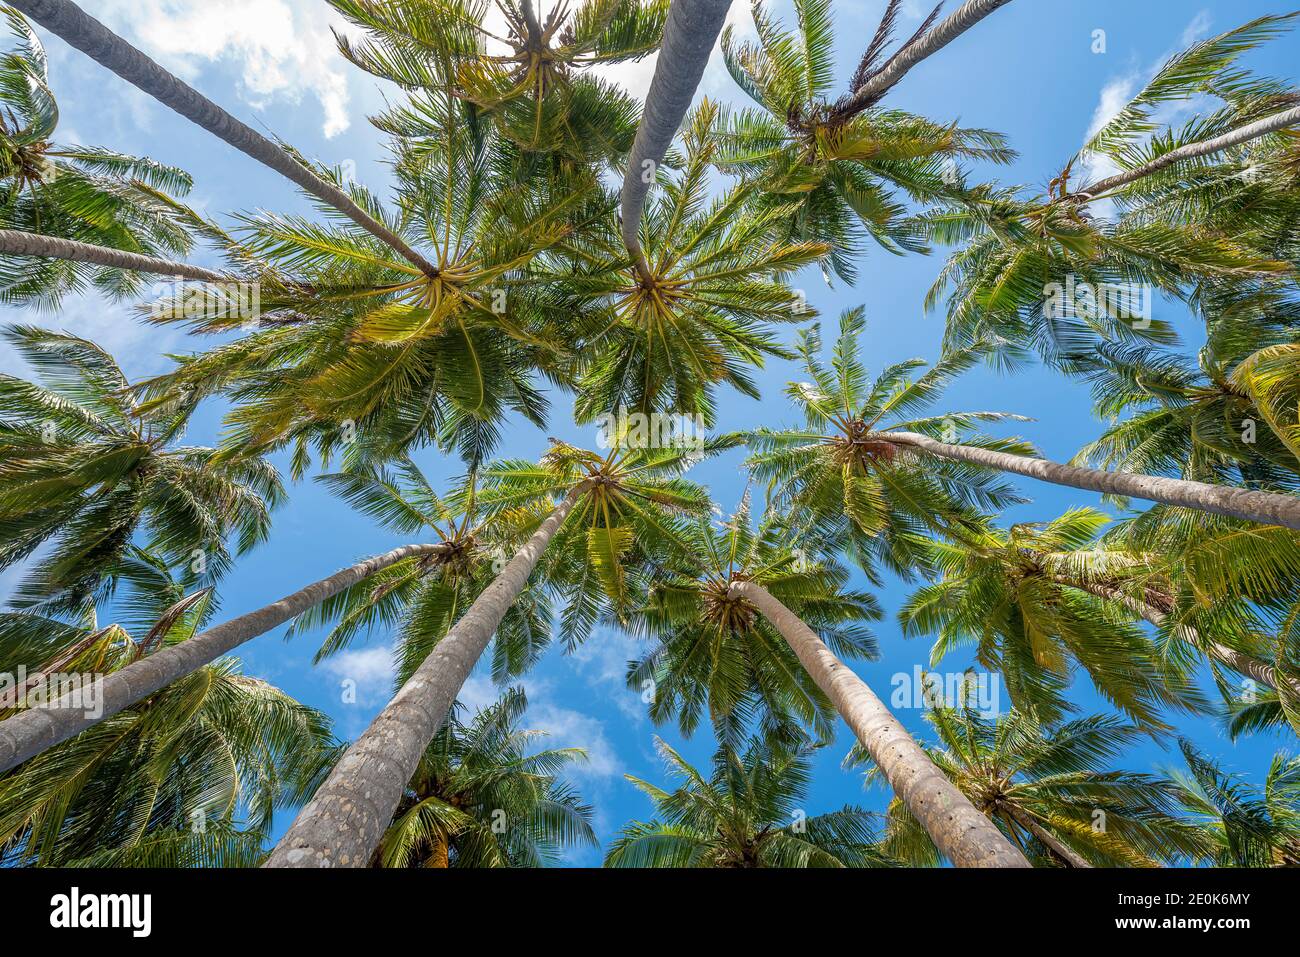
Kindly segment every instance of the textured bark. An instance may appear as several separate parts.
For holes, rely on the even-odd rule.
[[[844,665],[800,618],[755,582],[738,581],[731,584],[731,593],[750,601],[781,633],[817,685],[830,698],[839,713],[886,776],[894,792],[930,836],[939,850],[959,867],[1028,867],[1029,863],[987,817],[980,812],[938,768],[865,682]]]
[[[157,64],[68,0],[12,0],[11,5],[125,80],[240,151],[285,176],[306,191],[333,206],[427,274],[436,275],[436,268],[393,232],[372,217],[343,192],[315,175],[289,152],[240,121]]]
[[[621,232],[641,278],[650,279],[650,270],[639,241],[639,227],[650,183],[645,181],[646,162],[650,160],[653,171],[661,162],[689,107],[723,25],[732,0],[672,0],[654,73],[630,156],[621,194]]]
[[[1203,157],[1280,130],[1300,124],[1300,105],[1243,126],[1214,138],[1189,144],[1169,152],[1145,164],[1087,186],[1077,191],[1076,195],[1083,195],[1089,199],[1122,187],[1184,160]]]
[[[1250,490],[1136,473],[1112,472],[968,446],[947,444],[920,434],[890,431],[868,435],[870,439],[912,447],[932,455],[956,461],[980,465],[1060,485],[1098,493],[1132,497],[1239,518],[1263,524],[1300,529],[1300,496]]]
[[[202,282],[229,282],[231,277],[200,267],[87,243],[20,231],[0,229],[0,254],[56,259],[134,271],[181,277]]]
[[[1177,637],[1202,650],[1217,662],[1270,688],[1276,688],[1276,676],[1273,668],[1265,662],[1221,643],[1208,639],[1203,640],[1196,629],[1185,625],[1176,625],[1174,630]],[[1057,579],[1060,583],[1121,604],[1157,628],[1164,626],[1168,618],[1164,612],[1118,589],[1100,583],[1082,582],[1062,577]],[[1289,678],[1286,685],[1294,695],[1300,696],[1300,679]]]
[[[853,93],[842,112],[851,115],[869,107],[899,82],[910,69],[942,48],[994,11],[1007,4],[1011,0],[968,0],[961,7],[927,32],[914,43],[899,50],[884,68]]]
[[[446,546],[440,545],[408,545],[359,562],[273,603],[212,628],[188,640],[162,649],[96,681],[103,712],[97,717],[86,716],[83,707],[70,696],[22,712],[0,722],[0,773],[9,769],[134,704],[246,642],[261,635],[372,574],[408,557],[437,553]]]
[[[364,867],[372,857],[427,746],[441,726],[464,683],[485,650],[506,612],[521,594],[541,554],[587,488],[582,484],[573,489],[430,653],[407,682],[346,753],[274,849],[265,867]]]
[[[1009,812],[1014,819],[1033,834],[1037,839],[1063,860],[1072,868],[1090,868],[1094,866],[1043,827],[1030,815],[1017,809],[1010,809]]]

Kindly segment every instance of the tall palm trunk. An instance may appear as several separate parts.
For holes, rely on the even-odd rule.
[[[144,92],[247,155],[285,176],[299,187],[333,206],[427,274],[436,275],[436,268],[398,236],[381,224],[338,188],[318,177],[286,150],[249,127],[173,75],[68,0],[11,0],[11,5]]]
[[[439,545],[407,545],[349,566],[269,605],[233,619],[192,638],[160,650],[98,680],[98,715],[88,715],[82,694],[76,691],[42,706],[26,710],[0,722],[0,773],[5,771],[138,702],[246,642],[261,635],[367,577],[406,558],[438,553],[447,546]]]
[[[227,282],[231,277],[200,267],[87,243],[20,231],[0,229],[0,255],[14,255],[56,259],[134,271],[174,276],[205,282]]]
[[[1031,815],[1018,809],[1009,809],[1010,816],[1029,831],[1042,843],[1063,860],[1072,868],[1092,868],[1093,865],[1061,841],[1047,829],[1038,824]]]
[[[928,454],[956,461],[980,465],[1061,485],[1098,493],[1127,496],[1239,518],[1263,524],[1300,529],[1300,497],[1135,473],[1112,472],[962,445],[949,444],[915,433],[889,431],[868,435],[871,440],[913,447]]]
[[[1135,168],[1086,186],[1076,193],[1091,199],[1129,184],[1184,160],[1206,156],[1277,131],[1300,124],[1300,105],[1245,125],[1214,138],[1184,145]]]
[[[672,0],[654,73],[630,156],[621,194],[621,232],[639,275],[648,282],[651,273],[639,240],[639,227],[648,190],[658,168],[691,103],[725,19],[732,0]]]
[[[466,679],[482,655],[506,612],[521,594],[540,556],[587,488],[586,482],[574,488],[437,645],[363,734],[351,746],[275,848],[265,867],[364,867],[380,841],[426,748],[445,720]]]
[[[988,15],[1011,1],[1009,0],[967,0],[960,8],[920,37],[898,50],[885,66],[852,94],[839,112],[850,116],[869,107],[899,82],[912,67],[937,52]]]
[[[1273,668],[1262,660],[1210,639],[1203,640],[1196,629],[1185,625],[1177,625],[1174,630],[1178,638],[1204,651],[1217,662],[1270,688],[1276,688],[1277,679]],[[1116,588],[1099,583],[1078,581],[1060,577],[1059,582],[1102,598],[1121,604],[1157,628],[1164,626],[1169,617],[1163,611]],[[1300,679],[1288,678],[1285,683],[1291,693],[1300,698]]]
[[[798,616],[755,582],[733,581],[729,593],[747,599],[772,623],[790,645],[813,680],[828,697],[887,778],[893,790],[942,852],[959,867],[1028,867],[1028,862],[987,817],[978,811],[953,783],[942,773],[868,685],[842,663]]]

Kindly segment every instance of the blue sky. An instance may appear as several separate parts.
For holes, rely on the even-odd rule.
[[[910,74],[890,95],[890,105],[929,117],[1002,131],[1021,155],[1009,169],[975,171],[1008,183],[1045,184],[1080,145],[1093,123],[1108,116],[1171,53],[1192,40],[1283,9],[1275,0],[1016,0]],[[327,163],[353,163],[359,180],[381,191],[388,178],[381,140],[365,119],[396,93],[337,57],[328,28],[332,12],[317,0],[83,0],[84,8],[237,115]],[[595,812],[602,841],[627,820],[649,816],[649,802],[622,777],[626,773],[662,782],[664,770],[652,747],[656,732],[702,765],[714,749],[706,733],[684,743],[670,728],[652,728],[636,695],[623,686],[624,663],[637,653],[634,640],[604,629],[571,657],[554,647],[525,682],[531,703],[528,725],[552,732],[550,744],[588,748],[591,760],[573,777]],[[218,217],[254,209],[297,211],[306,207],[284,180],[197,129],[56,39],[43,36],[50,52],[52,85],[61,105],[60,141],[103,145],[182,166],[196,178],[191,203]],[[267,545],[243,559],[222,586],[222,616],[238,614],[272,600],[361,557],[394,546],[394,540],[309,481],[294,486]],[[863,259],[856,288],[828,288],[814,269],[795,279],[829,327],[845,307],[864,303],[870,323],[863,351],[872,369],[913,356],[936,359],[942,330],[941,317],[923,313],[922,298],[942,263],[940,256],[899,258],[873,249]],[[391,692],[390,647],[385,636],[313,669],[314,635],[283,643],[280,630],[241,649],[245,669],[333,716],[341,737],[360,733]],[[1016,429],[1052,458],[1065,459],[1099,433],[1084,387],[1041,369],[1003,377],[980,367],[954,385],[945,403],[953,409],[994,409],[1034,417]],[[84,297],[34,320],[94,339],[115,353],[128,372],[139,377],[166,369],[164,354],[198,347],[178,332],[144,327],[125,304]],[[876,628],[883,658],[856,669],[884,697],[894,675],[928,663],[928,642],[903,639],[892,619],[909,588],[893,581],[878,592],[887,616]],[[882,809],[888,797],[878,788],[864,792],[860,775],[839,769],[852,735],[842,725],[837,741],[822,753],[806,809],[812,815],[852,802]],[[797,370],[778,360],[757,374],[764,400],[723,395],[718,429],[796,423],[780,389]],[[1232,743],[1213,721],[1174,717],[1178,730],[1231,768],[1258,780],[1284,740],[1262,737]],[[499,454],[534,458],[550,434],[591,446],[594,430],[571,425],[566,397],[555,394],[548,429],[517,425],[507,430]],[[836,5],[840,75],[846,80],[878,20],[885,0],[841,0]],[[1099,504],[1086,494],[1023,481],[1018,486],[1033,501],[1007,514],[1013,522],[1052,518],[1071,506]],[[708,485],[724,510],[734,506],[744,482],[738,452],[699,466],[690,477]],[[1262,72],[1296,79],[1296,37],[1285,37],[1248,60]],[[1151,741],[1123,756],[1124,768],[1149,770],[1174,763],[1174,752]],[[700,92],[728,102],[741,100],[715,53]],[[432,479],[443,480],[459,472],[459,464],[427,449],[415,457]],[[654,66],[652,59],[614,72],[634,93],[643,93]],[[189,434],[196,443],[215,439],[220,409],[203,409]],[[479,706],[497,695],[487,675],[475,673],[462,698]],[[1168,318],[1195,343],[1196,323],[1176,306],[1157,304],[1157,318]],[[1083,677],[1073,694],[1083,712],[1105,710]],[[730,18],[740,30],[752,29],[747,3],[737,0]],[[923,12],[921,0],[912,0],[900,33],[911,33]],[[920,710],[902,709],[897,715],[912,730],[924,730]],[[355,679],[361,692],[355,705],[342,703],[341,684]],[[2,354],[0,372],[22,372],[16,357]],[[597,851],[572,854],[573,863],[598,864]],[[4,309],[2,319],[33,321],[32,313]],[[1093,52],[1097,30],[1105,31],[1105,52]],[[951,659],[939,670],[960,671],[969,662]],[[0,597],[15,576],[0,574]]]

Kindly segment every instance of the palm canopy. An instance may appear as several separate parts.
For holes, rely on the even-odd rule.
[[[382,527],[405,536],[419,535],[440,544],[437,553],[401,560],[315,606],[294,620],[289,635],[328,625],[333,625],[314,659],[319,662],[380,631],[393,628],[397,637],[397,684],[401,685],[497,575],[505,559],[520,545],[518,530],[507,521],[490,521],[479,505],[474,474],[466,477],[446,495],[439,495],[411,459],[402,457],[385,466],[369,466],[318,476],[317,480]],[[501,684],[526,672],[548,645],[551,635],[551,556],[555,553],[547,550],[524,593],[510,607],[494,635],[491,671],[494,681]]]
[[[47,61],[43,46],[24,18],[9,6],[0,7],[14,42],[12,48],[0,55],[0,221],[1,227],[166,258],[188,252],[193,241],[161,190],[184,196],[191,186],[191,178],[180,169],[99,147],[58,145],[53,142],[59,119],[58,105],[48,84]],[[93,287],[112,296],[127,296],[141,287],[138,274],[64,260],[6,256],[0,262],[0,301],[57,306],[64,295]]]
[[[1187,663],[1164,655],[1134,623],[1129,610],[1085,592],[1078,585],[1089,577],[1091,565],[1106,559],[1089,550],[1108,517],[1091,509],[1074,509],[1051,521],[963,532],[959,539],[926,541],[924,563],[936,579],[918,588],[898,613],[905,637],[934,635],[931,660],[937,662],[950,653],[973,644],[977,660],[985,667],[1001,671],[1015,706],[1043,723],[1053,723],[1075,708],[1064,697],[1075,667],[1082,668],[1102,695],[1148,730],[1163,729],[1162,712],[1167,707],[1198,709],[1204,705],[1190,678]]]
[[[339,36],[339,49],[350,62],[411,92],[413,101],[449,91],[482,113],[509,140],[527,153],[555,153],[580,162],[614,162],[626,155],[634,138],[638,109],[635,100],[592,73],[595,67],[640,59],[657,49],[668,8],[668,0],[585,0],[553,3],[544,16],[536,13],[532,0],[400,0],[380,3],[373,0],[330,0],[332,7],[365,32],[362,40]],[[496,35],[487,23],[494,8],[504,21],[504,35]]]
[[[207,583],[222,574],[231,564],[230,538],[238,554],[264,541],[269,531],[271,511],[283,494],[275,468],[255,457],[222,457],[212,449],[180,445],[195,400],[181,398],[147,407],[135,402],[130,383],[111,356],[89,340],[30,326],[10,326],[2,335],[35,371],[36,383],[0,374],[0,567],[8,567],[46,546],[17,591],[23,603],[45,602],[52,608],[76,608],[112,585],[112,566],[134,540],[141,539],[174,569],[186,568],[189,583]]]
[[[1300,759],[1279,754],[1271,762],[1263,787],[1257,788],[1202,754],[1184,739],[1180,746],[1188,771],[1175,770],[1170,773],[1179,783],[1179,797],[1187,813],[1205,828],[1212,847],[1205,857],[1207,864],[1218,867],[1300,866]]]
[[[759,394],[749,372],[770,356],[789,356],[773,334],[771,324],[801,321],[810,314],[785,278],[826,252],[821,242],[773,240],[773,230],[790,211],[778,205],[754,208],[755,184],[739,184],[712,198],[709,166],[717,150],[709,129],[719,108],[707,99],[685,120],[685,159],[679,175],[659,172],[659,186],[641,221],[641,243],[650,275],[643,276],[609,221],[566,239],[545,259],[559,309],[565,304],[591,315],[590,332],[585,335],[578,372],[577,419],[585,421],[622,407],[641,412],[665,411],[699,414],[712,423],[715,387],[726,384],[755,399]]]
[[[591,825],[592,811],[561,776],[568,765],[585,760],[586,752],[575,748],[534,749],[535,742],[547,733],[518,728],[528,706],[522,688],[508,690],[499,701],[478,711],[467,723],[454,711],[428,746],[374,857],[376,865],[386,867],[536,867],[557,862],[566,848],[599,845]]]
[[[632,616],[632,630],[654,642],[649,651],[629,666],[627,681],[632,689],[653,689],[648,712],[656,724],[675,719],[683,734],[691,735],[706,714],[717,738],[736,745],[756,722],[769,741],[799,742],[809,727],[823,742],[833,739],[836,712],[777,629],[746,600],[729,594],[732,581],[751,581],[761,585],[814,629],[836,656],[845,659],[874,659],[877,645],[866,623],[880,617],[879,605],[870,593],[849,588],[849,574],[831,558],[813,559],[814,545],[766,515],[755,528],[747,499],[726,522],[701,516],[681,529],[689,559],[664,561],[646,583],[643,601]]]
[[[1087,363],[1098,342],[1174,342],[1173,327],[1151,316],[1151,297],[1158,293],[1186,299],[1204,285],[1274,284],[1295,272],[1264,224],[1294,216],[1295,196],[1272,202],[1250,229],[1231,221],[1231,208],[1244,209],[1258,190],[1241,178],[1243,151],[1172,166],[1123,188],[1113,196],[1117,208],[1113,217],[1090,213],[1088,204],[1100,199],[1070,185],[1076,167],[1090,160],[1135,168],[1150,158],[1238,126],[1275,109],[1280,95],[1276,81],[1254,77],[1237,66],[1237,58],[1283,30],[1291,17],[1264,17],[1221,35],[1202,40],[1170,59],[1129,103],[1095,133],[1042,194],[1027,196],[1018,189],[987,190],[981,202],[938,204],[918,220],[938,241],[956,247],[927,297],[928,309],[947,296],[946,347],[959,348],[981,343],[1000,363],[1012,365],[1035,353],[1066,370]],[[1156,114],[1163,105],[1206,95],[1221,97],[1226,105],[1175,130],[1157,131]],[[1274,133],[1270,141],[1286,140],[1286,133]]]
[[[972,352],[950,355],[918,376],[913,376],[926,365],[919,358],[890,365],[872,380],[861,359],[860,343],[865,327],[864,310],[860,307],[844,311],[829,365],[823,360],[820,330],[816,326],[800,335],[799,354],[808,380],[788,383],[786,394],[807,424],[795,429],[760,428],[741,434],[752,453],[747,462],[755,479],[767,484],[772,501],[792,510],[802,524],[816,525],[843,538],[846,549],[870,575],[879,562],[899,574],[911,574],[916,535],[977,525],[981,509],[996,510],[1021,501],[1007,483],[980,467],[922,458],[910,450],[887,442],[887,430],[911,431],[979,447],[1026,454],[1032,449],[1024,442],[983,437],[972,429],[978,423],[1019,418],[994,412],[957,412],[908,419],[933,405],[946,385],[976,361]]]
[[[656,819],[628,824],[613,842],[604,861],[606,867],[703,867],[726,868],[879,867],[892,863],[878,850],[875,815],[853,806],[810,817],[802,810],[811,779],[813,749],[773,750],[770,745],[755,738],[741,750],[724,745],[716,752],[708,779],[662,740],[656,741],[671,774],[682,782],[673,792],[628,775],[628,779],[653,801]]]
[[[848,282],[856,276],[855,263],[868,236],[890,252],[925,251],[925,237],[895,192],[901,189],[911,201],[960,200],[967,191],[956,161],[970,159],[1006,163],[1014,156],[998,133],[937,123],[905,112],[850,102],[852,93],[884,64],[901,0],[892,0],[878,30],[863,56],[847,95],[836,100],[829,99],[834,82],[833,27],[829,0],[795,0],[796,28],[788,31],[770,16],[764,4],[755,0],[752,8],[759,41],[738,43],[729,27],[723,37],[724,58],[735,83],[759,105],[720,115],[714,131],[720,145],[715,163],[723,170],[763,183],[759,203],[790,207],[792,215],[783,215],[781,233],[787,241],[814,240],[828,244],[823,265]]]
[[[0,857],[8,864],[123,866],[250,866],[259,862],[275,811],[303,802],[338,754],[328,718],[260,680],[242,675],[235,660],[222,658],[0,777]],[[112,673],[164,647],[193,637],[216,607],[210,588],[188,593],[159,556],[134,549],[121,561],[120,573],[130,586],[120,604],[122,623],[99,627],[92,610],[75,623],[24,612],[0,615],[0,669],[9,676],[27,669],[26,697],[6,696],[4,718],[34,701],[33,675],[63,677]]]
[[[1144,732],[1111,716],[1092,716],[1053,725],[1043,725],[1016,709],[991,720],[967,708],[935,707],[926,714],[938,740],[925,750],[942,772],[1038,866],[1150,867],[1200,857],[1208,843],[1195,825],[1182,817],[1177,783],[1150,775],[1110,769],[1108,764],[1136,743]],[[940,855],[927,835],[897,799],[889,806],[887,835],[881,847],[892,856],[915,866],[934,865]],[[845,764],[870,764],[870,759],[858,745]],[[879,773],[873,766],[869,778]]]

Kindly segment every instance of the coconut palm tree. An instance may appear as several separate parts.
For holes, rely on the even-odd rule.
[[[549,257],[549,269],[536,278],[552,282],[557,305],[570,301],[579,313],[593,316],[592,332],[584,338],[578,368],[577,420],[584,421],[624,408],[634,412],[672,412],[702,415],[707,424],[714,419],[714,388],[724,383],[753,398],[759,397],[749,371],[769,356],[788,356],[771,331],[771,323],[798,322],[812,314],[783,278],[820,257],[826,248],[817,242],[778,243],[770,238],[777,223],[789,212],[777,206],[755,211],[749,203],[757,186],[741,185],[710,201],[709,167],[716,147],[708,131],[718,107],[706,99],[687,121],[685,165],[679,177],[662,176],[660,189],[646,211],[640,230],[648,272],[641,276],[614,232],[593,228],[563,241]]]
[[[535,867],[557,862],[567,847],[599,845],[591,824],[592,811],[560,776],[568,765],[585,760],[586,752],[576,748],[551,748],[535,751],[532,745],[547,733],[519,729],[528,704],[522,687],[508,690],[499,701],[476,712],[470,722],[462,722],[455,708],[427,748],[374,856],[374,863],[386,867]]]
[[[1202,754],[1186,740],[1181,740],[1180,747],[1187,765],[1187,773],[1175,769],[1171,774],[1179,784],[1179,796],[1188,814],[1205,828],[1212,843],[1211,851],[1204,856],[1210,865],[1220,867],[1268,867],[1300,865],[1300,759],[1279,754],[1272,760],[1262,789],[1255,787]]]
[[[605,867],[700,867],[723,868],[884,867],[893,863],[879,851],[874,814],[850,805],[824,814],[810,816],[802,809],[811,780],[813,749],[806,747],[775,751],[767,741],[752,739],[742,751],[723,744],[713,757],[712,772],[708,778],[659,738],[655,743],[671,774],[681,782],[672,792],[627,774],[627,778],[654,803],[656,819],[629,823],[613,841],[605,859]]]
[[[0,855],[7,864],[126,866],[255,865],[276,810],[294,806],[309,795],[338,753],[327,718],[260,680],[242,675],[234,659],[220,659],[0,777]],[[189,639],[215,609],[211,589],[188,593],[160,557],[135,549],[123,558],[120,573],[131,585],[119,604],[125,624],[97,625],[93,611],[73,622],[27,613],[0,614],[0,666],[6,675],[28,673],[20,694],[6,694],[0,725],[15,721],[13,715],[50,699],[73,678],[111,674]]]
[[[963,647],[973,646],[981,666],[1002,672],[1015,707],[1045,724],[1053,724],[1074,709],[1065,696],[1075,667],[1085,670],[1099,692],[1144,728],[1163,728],[1162,711],[1169,707],[1197,709],[1203,704],[1181,659],[1169,660],[1132,621],[1133,614],[1111,595],[1107,601],[1084,587],[1111,564],[1089,549],[1108,517],[1091,509],[1074,509],[1049,522],[1016,524],[1005,530],[989,526],[946,541],[932,540],[926,543],[923,564],[934,572],[935,580],[917,589],[898,614],[905,637],[933,636],[932,663]]]
[[[834,81],[833,26],[829,0],[795,0],[796,31],[784,30],[760,2],[753,5],[758,42],[738,43],[729,27],[722,42],[726,63],[735,81],[758,105],[721,116],[715,134],[719,141],[716,162],[720,169],[762,182],[759,203],[793,207],[780,220],[780,235],[788,241],[813,240],[829,244],[823,268],[851,283],[865,238],[870,237],[890,252],[925,251],[924,239],[894,190],[903,190],[912,201],[959,200],[967,192],[956,162],[967,159],[1007,163],[1014,155],[999,134],[938,123],[900,111],[875,109],[880,95],[856,95],[882,68],[896,66],[933,20],[891,57],[886,57],[901,1],[892,0],[853,78],[849,93],[835,101],[829,98]]]
[[[1037,866],[1062,866],[1071,868],[1152,866],[1197,857],[1207,848],[1203,833],[1180,814],[1179,789],[1175,782],[1150,775],[1110,769],[1106,766],[1144,735],[1142,731],[1111,716],[1091,716],[1056,725],[1042,725],[1027,714],[1014,710],[991,720],[968,707],[933,707],[927,715],[939,741],[926,749],[932,760]],[[881,846],[888,854],[915,866],[935,865],[941,858],[930,839],[897,801],[889,807],[887,835]],[[845,764],[871,764],[860,749],[855,749]]]
[[[881,563],[899,575],[912,573],[916,535],[977,525],[981,509],[997,510],[1020,501],[1007,484],[994,480],[988,471],[916,456],[905,448],[871,438],[878,431],[882,437],[904,430],[938,436],[969,434],[968,443],[991,449],[1029,452],[1022,442],[989,439],[967,431],[976,423],[1020,418],[991,412],[956,413],[910,418],[932,406],[946,384],[974,362],[974,354],[951,355],[919,376],[912,375],[926,365],[921,359],[889,365],[873,381],[861,360],[861,341],[866,327],[861,306],[843,312],[829,366],[824,361],[819,327],[801,332],[798,349],[806,381],[788,383],[785,394],[807,422],[804,428],[762,427],[742,434],[752,453],[747,463],[755,479],[768,485],[769,495],[779,506],[792,508],[802,519],[842,535],[847,549],[870,574]]]
[[[212,582],[228,569],[233,556],[247,551],[267,538],[272,510],[283,491],[274,467],[255,457],[218,457],[214,450],[180,444],[195,401],[183,399],[146,408],[134,400],[128,380],[111,356],[88,340],[31,326],[10,326],[2,336],[34,370],[36,383],[0,374],[0,567],[10,566],[46,546],[16,592],[24,603],[51,603],[50,608],[74,609],[112,585],[105,572],[135,537],[142,537],[156,553],[195,584]]]
[[[732,581],[758,581],[807,622],[838,657],[851,660],[876,658],[876,644],[866,622],[880,618],[880,609],[872,594],[850,588],[848,572],[831,558],[814,559],[808,555],[808,542],[767,515],[754,527],[747,497],[725,522],[702,516],[682,529],[688,562],[668,562],[656,569],[630,622],[632,631],[653,643],[643,657],[629,665],[627,683],[634,691],[650,690],[649,715],[656,724],[675,719],[683,735],[691,735],[706,714],[717,738],[737,748],[756,722],[768,740],[788,744],[802,740],[807,727],[823,742],[833,739],[835,713],[829,700],[800,665],[797,657],[770,622],[727,593]]]
[[[540,13],[531,0],[436,0],[432,2],[353,0],[331,0],[331,5],[366,34],[361,39],[339,36],[339,49],[348,60],[369,72],[399,84],[417,99],[449,90],[484,114],[504,136],[526,153],[558,152],[570,160],[601,163],[624,158],[632,143],[638,107],[630,97],[593,74],[593,68],[638,60],[657,49],[668,7],[668,0],[586,0],[573,8],[561,2]],[[504,22],[504,33],[497,35],[488,25],[494,9]]]
[[[252,158],[269,167],[348,218],[428,276],[436,273],[435,267],[375,215],[376,210],[365,209],[335,185],[321,178],[293,151],[261,135],[167,71],[68,0],[15,0],[11,5],[134,86]]]
[[[180,169],[98,147],[69,146],[54,143],[60,113],[49,84],[44,48],[21,15],[7,5],[0,8],[15,43],[0,59],[0,226],[4,227],[0,249],[6,257],[0,265],[0,300],[56,306],[63,295],[91,285],[116,296],[135,292],[140,284],[138,275],[121,269],[152,269],[141,262],[188,253],[193,239],[157,191],[184,195],[191,186],[190,176]],[[85,251],[90,247],[106,247],[104,255],[94,258]]]
[[[590,567],[583,576],[560,576],[573,582],[561,626],[568,635],[584,635],[600,607],[594,597],[604,594],[616,608],[626,603],[627,566],[645,554],[678,546],[673,533],[674,517],[708,508],[704,490],[678,477],[701,454],[688,449],[630,446],[617,434],[605,456],[557,442],[538,464],[510,460],[489,466],[482,472],[486,485],[475,497],[480,506],[536,528],[488,587],[484,589],[352,747],[277,846],[268,863],[271,867],[363,866],[375,848],[409,778],[506,613],[522,593],[539,560],[551,546],[560,554],[580,555]]]

